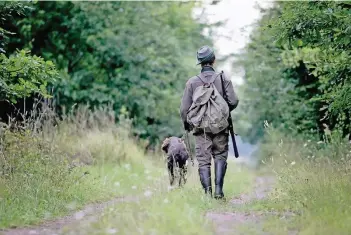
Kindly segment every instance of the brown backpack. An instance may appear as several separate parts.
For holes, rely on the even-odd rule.
[[[195,90],[192,98],[193,102],[187,114],[187,121],[197,129],[203,129],[207,133],[211,133],[216,134],[222,131],[228,127],[229,108],[227,103],[218,91],[214,84],[215,80],[219,74],[215,73],[211,78],[209,82],[204,82],[202,75],[198,75],[199,79],[204,83],[202,86],[198,86]]]

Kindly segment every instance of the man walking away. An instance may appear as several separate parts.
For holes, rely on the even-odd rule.
[[[197,53],[198,64],[201,64],[201,73],[189,79],[186,84],[181,103],[180,110],[180,115],[186,131],[193,131],[195,138],[196,157],[198,161],[199,167],[198,171],[201,183],[205,193],[212,196],[211,167],[212,156],[214,158],[215,176],[215,191],[214,198],[219,199],[224,198],[223,189],[223,185],[227,167],[228,147],[229,133],[227,119],[230,111],[236,108],[239,101],[234,91],[232,83],[223,73],[216,73],[213,67],[215,60],[215,55],[213,50],[207,46],[202,46]],[[227,96],[228,103],[224,101],[223,97],[224,91]]]

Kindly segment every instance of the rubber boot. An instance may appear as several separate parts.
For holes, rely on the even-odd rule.
[[[223,187],[225,174],[226,174],[227,164],[226,160],[220,159],[215,159],[214,164],[215,162],[215,193],[214,195],[215,199],[224,199]]]
[[[204,190],[206,194],[212,197],[212,191],[211,174],[211,168],[209,167],[200,167],[198,170],[200,178],[201,183]]]

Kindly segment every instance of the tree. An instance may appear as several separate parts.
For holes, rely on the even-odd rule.
[[[61,79],[53,84],[56,103],[60,106],[70,107],[76,104],[90,104],[92,108],[112,104],[117,118],[121,108],[125,107],[133,120],[135,134],[143,138],[149,138],[153,141],[168,135],[178,135],[182,132],[178,109],[182,91],[186,81],[195,71],[195,51],[203,44],[211,44],[210,39],[202,35],[202,31],[206,25],[197,23],[192,17],[192,10],[195,3],[152,2],[38,2],[31,5],[32,10],[16,21],[18,37],[9,43],[8,50],[12,51],[19,45],[30,50],[33,54],[42,56],[46,59],[52,60],[59,69]]]
[[[245,130],[250,140],[255,142],[263,133],[263,121],[268,120],[277,128],[289,134],[302,134],[311,137],[323,134],[326,124],[331,130],[339,131],[345,136],[351,132],[350,119],[351,106],[350,79],[351,72],[348,64],[351,59],[350,16],[350,4],[339,2],[279,2],[271,9],[265,12],[252,36],[251,41],[242,55],[239,64],[245,68],[246,74],[246,83],[243,88],[246,99],[246,104],[242,104],[242,113],[246,114],[246,119],[251,125]]]

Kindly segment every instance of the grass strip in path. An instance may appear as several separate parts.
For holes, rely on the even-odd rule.
[[[183,189],[177,189],[169,190],[168,183],[168,177],[164,174],[160,174],[155,184],[150,187],[144,187],[144,191],[141,194],[140,200],[118,203],[110,205],[104,208],[103,212],[94,215],[62,226],[57,232],[57,234],[205,234],[213,234],[214,230],[214,225],[205,215],[207,211],[214,210],[218,208],[226,207],[227,203],[221,203],[213,199],[205,197],[201,188],[196,169],[191,168],[187,184]],[[237,166],[230,165],[226,179],[225,191],[229,198],[239,195],[242,191],[247,191],[251,184],[252,174],[245,170],[240,170]],[[165,169],[161,168],[158,171],[165,173]]]

